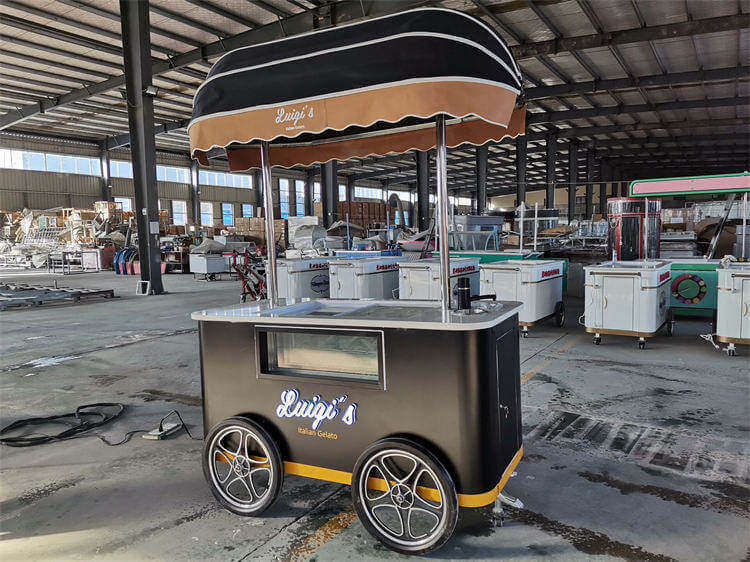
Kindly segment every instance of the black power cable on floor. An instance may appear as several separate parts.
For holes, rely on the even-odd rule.
[[[123,439],[117,442],[111,442],[103,436],[98,434],[85,434],[90,431],[102,426],[120,417],[125,409],[125,405],[121,403],[110,403],[105,402],[88,404],[80,406],[72,413],[40,417],[36,417],[18,420],[0,429],[0,435],[29,426],[35,426],[54,423],[70,426],[56,434],[46,434],[42,433],[9,437],[0,437],[0,444],[15,447],[25,447],[83,437],[96,437],[109,446],[117,446],[128,442],[133,435],[139,433],[148,433],[150,429],[140,429],[128,431]],[[162,418],[159,424],[159,431],[163,430],[164,421],[174,414],[179,418],[181,426],[190,438],[196,440],[203,440],[192,435],[177,409],[173,410]]]

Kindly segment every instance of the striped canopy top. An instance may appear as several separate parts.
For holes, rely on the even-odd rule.
[[[272,164],[286,167],[376,154],[399,153],[412,149],[426,150],[434,146],[435,139],[431,124],[438,113],[449,117],[446,133],[449,147],[465,143],[479,144],[524,133],[526,108],[516,106],[523,86],[520,72],[505,42],[487,24],[462,12],[436,8],[422,8],[238,49],[226,54],[216,62],[195,95],[192,120],[188,126],[192,156],[207,165],[207,152],[225,148],[233,172],[260,166],[258,141],[269,141]]]

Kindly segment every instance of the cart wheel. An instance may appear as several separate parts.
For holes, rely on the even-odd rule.
[[[283,467],[278,447],[265,430],[253,421],[242,417],[234,417],[222,421],[213,428],[205,440],[203,455],[203,466],[204,474],[216,499],[228,510],[238,515],[249,516],[258,515],[273,503],[281,488],[283,480]]]
[[[521,334],[523,338],[528,338],[529,334],[528,328],[524,327],[524,329],[522,329]]]
[[[638,341],[638,346],[639,350],[641,350],[645,349],[646,346],[646,342],[644,341]]]
[[[593,339],[593,343],[596,345],[600,345],[602,340],[601,341],[601,337],[597,336],[596,335]]]
[[[558,327],[563,327],[565,322],[565,304],[561,301],[556,304],[555,309],[555,325]]]
[[[725,351],[729,357],[733,357],[736,356],[736,352],[735,349],[731,348],[727,348]]]
[[[358,515],[368,532],[390,549],[403,554],[422,555],[441,547],[452,536],[458,517],[458,504],[457,495],[452,478],[438,459],[424,447],[407,439],[392,438],[377,441],[365,450],[356,463],[352,478],[352,498]]]
[[[667,337],[671,337],[673,335],[674,331],[674,320],[668,320],[666,324],[666,335]]]

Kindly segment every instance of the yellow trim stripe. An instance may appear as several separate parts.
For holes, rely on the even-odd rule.
[[[462,507],[480,507],[491,504],[498,496],[507,483],[513,472],[523,456],[523,446],[521,446],[514,456],[497,485],[487,492],[476,494],[458,494],[458,504]],[[347,485],[351,485],[352,473],[336,470],[299,463],[284,461],[285,473]],[[422,497],[435,501],[440,501],[440,496],[438,490],[419,486],[419,492]],[[377,490],[385,491],[387,489],[384,479],[371,478],[367,486]]]

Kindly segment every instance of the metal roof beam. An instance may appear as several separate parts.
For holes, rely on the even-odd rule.
[[[527,99],[532,100],[571,94],[584,93],[592,93],[611,90],[656,86],[661,86],[740,79],[750,79],[750,65],[737,67],[709,70],[703,70],[692,72],[684,72],[641,77],[591,81],[556,85],[527,88],[525,91]]]
[[[551,112],[540,112],[529,115],[526,120],[526,125],[583,119],[601,116],[648,112],[654,111],[717,107],[724,107],[746,105],[750,105],[750,97],[735,97],[731,98],[721,98],[677,101],[654,104],[643,104],[620,106],[613,106],[574,110]]]
[[[566,52],[571,52],[613,45],[619,45],[680,37],[745,29],[748,25],[748,14],[735,14],[737,15],[723,16],[661,25],[573,37],[566,37],[540,42],[524,44],[510,47],[516,60]]]
[[[169,60],[154,62],[152,70],[154,76],[175,70],[193,63],[201,62],[237,48],[265,42],[314,30],[314,14],[308,10],[283,19],[283,27],[275,22],[214,42],[175,56]],[[40,106],[36,104],[25,106],[0,116],[0,131],[29,117],[38,114],[54,107],[76,101],[123,86],[125,82],[125,75],[118,75],[102,82],[96,83],[84,88],[73,90],[58,97],[53,101],[46,101]],[[420,0],[379,0],[371,2],[368,17],[372,17],[398,11],[421,4]],[[336,4],[335,14],[336,24],[362,18],[362,4],[355,0],[345,0]]]

